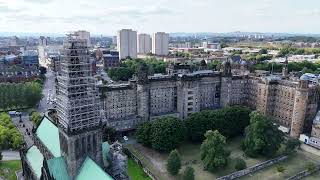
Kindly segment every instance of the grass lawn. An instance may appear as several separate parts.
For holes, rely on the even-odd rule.
[[[270,179],[275,180],[286,179],[306,169],[306,165],[310,163],[319,164],[320,162],[320,157],[307,152],[301,151],[299,151],[295,154],[294,154],[286,160],[275,165],[262,170],[250,175],[242,177],[241,179],[253,179],[268,180]],[[319,172],[318,172],[304,179],[313,180],[320,179],[320,175]],[[285,168],[285,172],[281,173],[280,174],[277,170],[277,166],[282,166]]]
[[[16,161],[1,161],[0,164],[0,177],[1,177],[6,180],[16,180],[16,177],[15,172],[21,169],[21,162],[18,160],[14,160]]]
[[[248,168],[249,167],[259,163],[268,160],[265,158],[254,158],[245,157],[243,152],[240,146],[241,138],[239,137],[227,142],[227,147],[225,147],[231,151],[229,163],[228,161],[228,166],[213,173],[203,170],[203,166],[200,157],[200,144],[196,144],[186,143],[180,146],[178,150],[181,156],[182,162],[182,168],[179,173],[176,177],[169,175],[166,170],[166,161],[169,153],[160,153],[154,150],[145,147],[140,144],[128,145],[127,148],[137,156],[138,156],[144,165],[146,167],[157,177],[161,180],[182,180],[181,175],[186,166],[189,165],[193,167],[195,171],[195,178],[201,180],[211,180],[231,173],[236,171],[234,168],[235,163],[234,159],[238,158],[242,158],[246,163]],[[240,179],[245,180],[250,179],[265,180],[276,180],[285,179],[297,173],[306,169],[306,165],[311,162],[318,164],[320,164],[320,157],[303,151],[299,151],[288,159],[275,165],[257,172],[253,174],[245,176]],[[315,174],[305,179],[312,180],[320,179],[320,174],[319,172]],[[280,165],[286,168],[285,173],[278,173],[276,167]]]
[[[129,158],[128,161],[128,174],[131,180],[151,180],[151,179],[143,170],[133,159]]]
[[[235,138],[228,142],[227,149],[231,150],[230,160],[227,167],[218,171],[214,173],[209,172],[203,170],[203,166],[200,157],[200,148],[201,144],[196,144],[186,143],[180,146],[178,150],[181,156],[182,162],[182,168],[178,176],[174,177],[169,175],[166,170],[166,160],[168,156],[168,153],[160,153],[149,148],[147,148],[139,144],[133,145],[128,145],[127,148],[137,156],[139,157],[143,164],[161,180],[178,180],[182,179],[181,175],[185,167],[189,165],[193,167],[195,171],[195,175],[196,179],[207,180],[211,180],[231,173],[235,171],[234,167],[234,163],[233,159],[238,158],[243,158],[246,162],[248,167],[258,163],[267,160],[265,159],[260,159],[244,158],[243,153],[240,147],[241,138]]]

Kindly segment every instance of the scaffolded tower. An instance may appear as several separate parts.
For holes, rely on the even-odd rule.
[[[95,81],[93,76],[89,59],[89,55],[85,40],[78,39],[76,35],[69,34],[64,43],[64,48],[61,63],[61,74],[57,78],[57,113],[59,121],[63,128],[71,131],[76,131],[96,126],[98,126],[100,120],[99,109],[98,105],[99,101],[98,92],[95,86]]]
[[[59,130],[60,145],[62,154],[67,160],[68,170],[71,177],[75,177],[78,170],[87,156],[91,157],[97,164],[102,165],[102,151],[101,147],[102,141],[100,110],[98,92],[95,86],[95,81],[92,75],[92,71],[89,59],[89,55],[86,40],[80,39],[74,34],[69,34],[64,42],[64,48],[61,61],[61,69],[60,73],[57,77],[56,87],[57,95],[56,99]]]

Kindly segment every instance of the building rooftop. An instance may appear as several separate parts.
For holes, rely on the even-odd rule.
[[[50,170],[51,177],[52,175],[55,179],[56,180],[71,180],[71,179],[67,171],[67,167],[66,162],[64,157],[57,157],[59,158],[54,158],[47,161],[49,172]]]
[[[43,163],[44,158],[40,151],[39,150],[36,146],[31,146],[27,152],[26,157],[27,160],[32,169],[37,177],[38,178],[40,179],[41,174],[41,170]]]
[[[57,127],[45,116],[44,116],[42,121],[38,128],[37,129],[35,134],[37,135],[37,136],[41,141],[48,149],[52,154],[55,157],[60,157],[61,155],[60,145],[59,136],[59,131]]]
[[[106,173],[103,169],[96,164],[93,160],[88,157],[87,157],[82,166],[80,169],[79,173],[76,179],[77,180],[88,180],[92,179],[99,180],[113,180],[113,178]]]

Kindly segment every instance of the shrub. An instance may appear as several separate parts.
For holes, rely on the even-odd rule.
[[[185,180],[194,180],[195,179],[194,176],[194,170],[191,166],[187,166],[183,173],[183,175],[182,179]]]
[[[177,150],[172,150],[174,151],[171,151],[167,160],[167,171],[172,175],[177,175],[181,167],[181,161],[180,156]]]
[[[246,169],[247,165],[246,167],[246,162],[242,159],[241,158],[237,158],[236,161],[235,167],[234,167],[237,171],[241,170]]]

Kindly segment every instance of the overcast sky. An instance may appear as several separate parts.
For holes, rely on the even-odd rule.
[[[102,34],[111,35],[116,34],[116,31],[123,28],[131,28],[142,32],[151,33],[156,31],[177,32],[229,32],[238,31],[261,32],[285,32],[308,33],[320,33],[320,0],[0,0],[0,32],[36,32],[63,33],[74,30],[83,29],[95,34]]]

